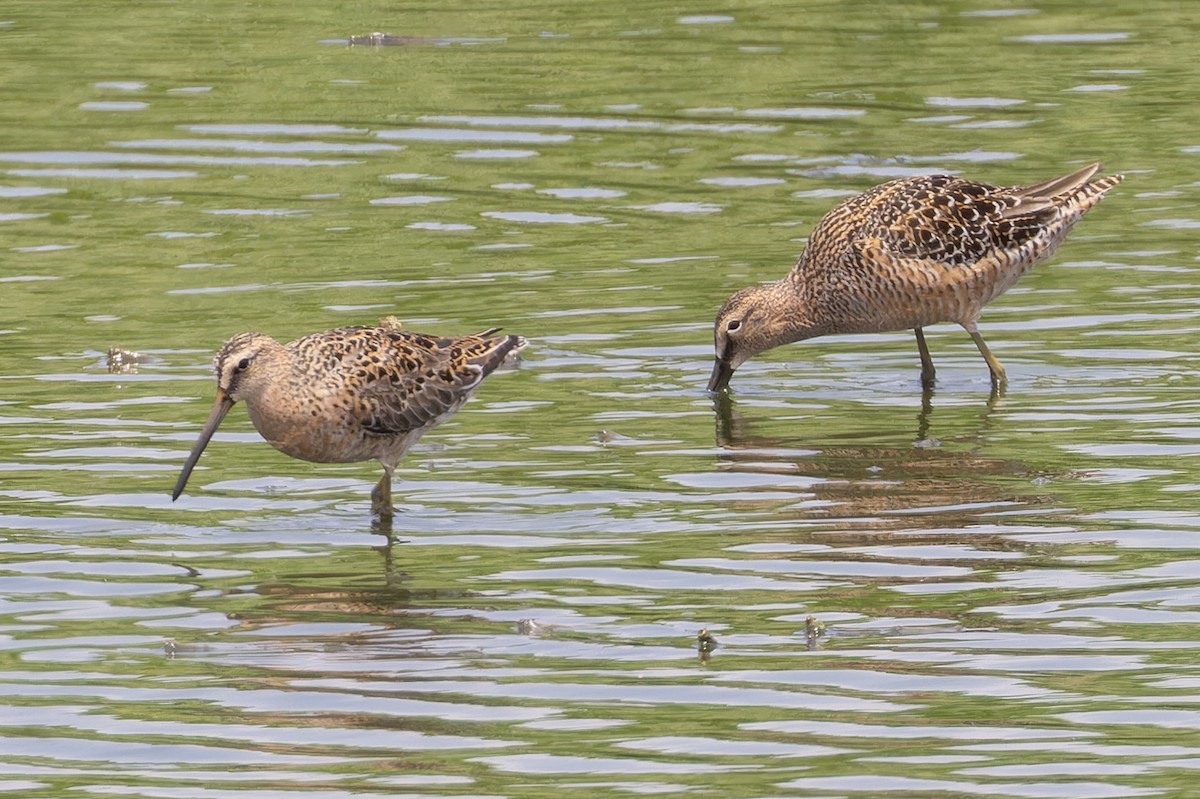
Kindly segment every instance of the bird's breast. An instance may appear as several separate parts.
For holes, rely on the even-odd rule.
[[[358,425],[353,399],[319,395],[308,391],[270,392],[254,401],[247,400],[247,409],[253,424],[263,438],[276,449],[292,457],[313,462],[354,462],[375,458],[377,447]]]

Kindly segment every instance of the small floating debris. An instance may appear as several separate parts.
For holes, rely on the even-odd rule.
[[[555,628],[553,625],[548,625],[540,623],[533,619],[521,619],[516,624],[515,629],[519,634],[531,636],[540,636],[549,634],[553,632]]]
[[[167,659],[175,659],[181,657],[197,656],[215,651],[215,649],[212,645],[200,643],[188,643],[180,642],[173,638],[164,640],[163,649],[163,653]]]
[[[719,645],[718,640],[705,627],[699,631],[697,636],[698,652],[701,663],[707,663],[712,654]]]
[[[469,46],[473,45],[503,43],[507,41],[505,37],[432,37],[390,34],[382,32],[374,32],[363,35],[353,35],[344,40],[350,46],[391,47],[401,47],[426,45],[431,46],[447,46],[456,45]]]
[[[597,434],[592,437],[592,441],[602,446],[606,446],[610,444],[619,444],[638,443],[636,440],[628,436],[606,429],[601,429]]]
[[[172,638],[164,641],[163,648],[163,653],[167,659],[175,659],[178,657],[184,657],[212,651],[212,647],[204,644],[184,643],[178,641]]]
[[[107,371],[112,374],[137,374],[140,364],[145,362],[149,359],[144,354],[117,347],[110,347],[107,352],[105,360]]]
[[[348,38],[349,46],[369,46],[376,47],[395,46],[434,45],[443,46],[451,43],[451,40],[428,37],[397,35],[380,32],[375,32],[364,35],[353,35]]]
[[[805,633],[807,646],[811,649],[816,647],[817,639],[824,636],[826,632],[826,628],[824,624],[820,622],[812,615],[808,615],[805,620]]]

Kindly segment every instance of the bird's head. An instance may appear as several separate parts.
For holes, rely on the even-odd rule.
[[[771,348],[814,335],[807,321],[802,304],[789,283],[772,283],[749,287],[732,295],[719,310],[714,326],[715,363],[707,389],[713,392],[727,388],[734,372],[748,359]]]
[[[238,400],[258,398],[270,383],[273,362],[282,354],[282,348],[275,340],[261,333],[241,333],[226,342],[214,358],[213,367],[217,382],[215,401],[205,424],[183,467],[172,495],[173,501],[181,495],[196,464],[224,417]]]
[[[272,366],[282,348],[273,338],[260,333],[249,332],[238,334],[224,343],[213,360],[213,368],[218,387],[218,394],[224,393],[229,399],[231,404],[248,398],[253,399],[260,395],[270,381],[273,370]]]

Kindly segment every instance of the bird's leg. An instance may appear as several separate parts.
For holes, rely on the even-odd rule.
[[[979,332],[971,326],[967,329],[981,354],[989,367],[993,389],[1000,390],[1006,385],[1007,380],[1004,368],[990,350]]]
[[[925,338],[921,327],[916,327],[914,330],[922,366],[921,375],[922,386],[926,388],[932,387],[935,381],[936,375],[936,371],[929,352]]]
[[[371,493],[372,503],[372,515],[376,517],[381,524],[390,524],[393,517],[393,508],[391,486],[394,467],[383,463],[384,474]]]

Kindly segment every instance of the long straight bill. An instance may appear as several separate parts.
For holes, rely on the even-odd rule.
[[[219,425],[234,403],[224,390],[218,387],[215,401],[207,421],[197,441],[187,459],[172,494],[172,501],[176,501],[182,493],[192,471]]]

